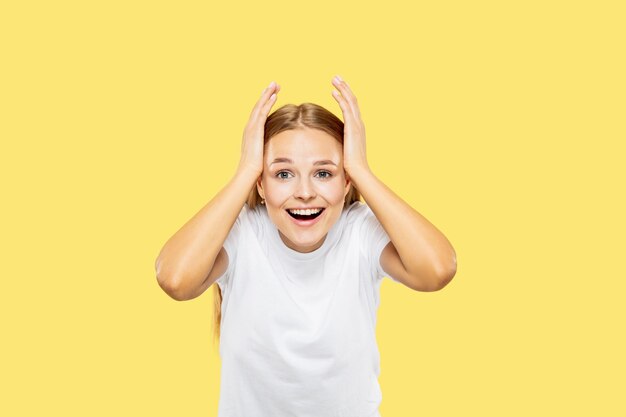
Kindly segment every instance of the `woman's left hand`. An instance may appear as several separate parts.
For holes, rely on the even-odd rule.
[[[337,101],[343,113],[344,125],[343,162],[345,171],[350,175],[353,171],[364,169],[369,169],[366,156],[365,126],[362,120],[356,98],[345,81],[341,80],[338,76],[334,76],[332,82],[339,92],[333,90],[333,96]]]

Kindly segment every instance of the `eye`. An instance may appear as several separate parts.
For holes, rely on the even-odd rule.
[[[318,174],[327,174],[320,177],[323,179],[327,179],[331,177],[332,175],[333,174],[328,171],[319,171]]]
[[[286,171],[282,170],[284,171],[280,171],[275,174],[275,177],[285,180],[289,178],[289,175],[293,175],[288,171]],[[318,171],[317,175],[321,178],[324,179],[328,179],[332,177],[332,173],[328,171]]]
[[[280,179],[286,179],[289,177],[287,176],[283,176],[280,174],[291,174],[287,171],[278,171],[280,172],[276,173],[276,177]]]

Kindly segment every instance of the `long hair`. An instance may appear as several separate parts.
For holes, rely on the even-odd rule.
[[[303,103],[299,105],[287,104],[277,109],[267,117],[264,129],[264,147],[272,137],[286,130],[309,128],[321,130],[333,137],[343,145],[344,129],[344,123],[330,111],[314,103]],[[220,335],[222,292],[218,285],[213,285],[214,289],[214,343],[219,339]],[[348,207],[353,203],[361,200],[361,195],[352,183],[344,201],[344,209]],[[250,209],[254,209],[262,200],[255,184],[252,188],[246,202]]]

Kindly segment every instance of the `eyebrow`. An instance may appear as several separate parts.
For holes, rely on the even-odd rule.
[[[277,158],[272,162],[271,161],[270,166],[275,163],[289,163],[293,164],[293,160],[292,160],[288,158]],[[314,162],[313,166],[314,165],[332,165],[336,166],[338,165],[334,162],[330,160],[321,160]]]

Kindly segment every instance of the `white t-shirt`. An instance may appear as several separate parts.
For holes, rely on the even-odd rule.
[[[329,231],[321,247],[311,253],[300,253],[284,245],[263,204],[253,210],[245,203],[224,244],[230,260],[227,271],[216,281],[222,291],[220,354],[222,362],[218,417],[377,417],[382,395],[379,385],[380,359],[375,333],[380,284],[385,274],[380,263],[380,254],[390,239],[370,208],[364,203],[356,202],[342,211],[341,216]]]

